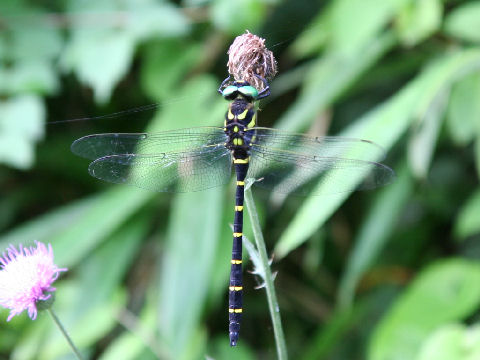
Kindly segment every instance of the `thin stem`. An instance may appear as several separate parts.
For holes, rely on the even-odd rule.
[[[267,253],[263,235],[261,229],[258,216],[250,187],[248,184],[245,188],[245,201],[249,215],[257,248],[265,277],[264,278],[268,304],[273,327],[278,357],[281,360],[286,360],[288,357],[284,333],[282,328],[279,307],[273,283],[273,276],[270,269],[269,259]]]
[[[82,356],[65,329],[55,313],[52,308],[48,308],[50,309],[46,309],[51,316],[53,320],[63,335],[66,339],[72,350],[76,356],[79,360],[83,360]]]

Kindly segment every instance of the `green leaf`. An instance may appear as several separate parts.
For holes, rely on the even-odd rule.
[[[216,253],[220,239],[220,221],[222,217],[222,192],[218,188],[205,191],[178,195],[172,205],[172,210],[161,269],[159,269],[160,285],[159,316],[158,326],[162,337],[168,345],[172,358],[179,359],[184,358],[186,352],[190,351],[187,345],[191,342],[197,331],[203,307],[207,298],[207,291],[209,287],[209,280],[213,275],[213,266],[212,255]]]
[[[87,211],[77,218],[75,222],[61,232],[50,239],[55,248],[57,259],[68,266],[75,264],[103,242],[110,235],[117,229],[155,194],[126,186],[114,186],[111,190],[106,191],[95,197]]]
[[[245,0],[241,1],[219,0],[213,0],[211,7],[212,21],[215,25],[217,27],[233,35],[239,35],[247,30],[255,32],[264,16],[266,11],[266,6],[263,0]]]
[[[332,51],[351,56],[358,53],[379,35],[381,31],[395,16],[403,4],[409,2],[409,0],[386,0],[382,1],[372,0],[338,0],[333,2],[327,19],[331,36],[329,40],[329,45]]]
[[[435,329],[444,324],[464,318],[477,309],[480,302],[480,265],[475,261],[470,261],[463,259],[451,259],[436,262],[421,272],[397,301],[392,308],[383,318],[381,322],[376,328],[369,345],[368,358],[372,360],[380,360],[413,359],[418,352],[422,343]]]
[[[445,89],[433,99],[427,111],[416,125],[408,145],[407,151],[409,163],[413,173],[416,177],[425,179],[427,175],[439,134],[444,112],[445,111],[448,99],[448,93]]]
[[[127,25],[130,32],[139,40],[156,36],[167,37],[178,36],[187,34],[190,29],[190,21],[179,8],[168,2],[152,0],[127,0],[123,5],[123,9],[127,15]]]
[[[96,196],[78,201],[49,213],[18,227],[0,238],[0,243],[4,249],[10,244],[27,244],[36,240],[52,244],[55,251],[55,259],[64,266],[70,267],[74,266],[98,246],[126,220],[151,198],[155,194],[125,186],[117,186]]]
[[[474,146],[474,150],[475,162],[477,173],[477,177],[480,178],[480,131],[479,134],[477,136]]]
[[[422,345],[419,354],[415,359],[420,360],[474,360],[480,358],[480,327],[478,324],[468,327],[461,324],[449,324],[441,327],[431,334]]]
[[[79,80],[92,87],[95,95],[95,100],[99,103],[104,103],[109,99],[114,87],[128,71],[133,58],[135,43],[135,38],[128,30],[110,29],[95,29],[81,28],[75,30],[71,39],[67,44],[61,59],[61,66],[64,71],[72,71],[78,76]]]
[[[473,193],[460,210],[460,211],[455,222],[454,233],[456,236],[462,239],[476,234],[480,232],[480,223],[479,219],[480,209],[480,189],[479,189]]]
[[[219,97],[216,91],[218,84],[214,78],[206,75],[199,76],[186,83],[184,87],[175,91],[171,91],[164,103],[165,104],[152,120],[147,130],[149,132],[155,132],[197,126],[220,126],[225,113],[226,105],[225,101]]]
[[[417,78],[409,83],[391,99],[380,105],[356,121],[348,128],[339,135],[348,137],[368,139],[377,143],[388,151],[393,145],[406,131],[410,124],[412,119],[426,113],[433,99],[456,79],[459,73],[465,74],[475,68],[480,60],[480,52],[475,50],[466,50],[446,56],[425,69]],[[277,255],[283,257],[310,237],[328,218],[341,204],[349,194],[345,192],[340,194],[322,197],[312,196],[308,197],[280,238],[275,249]],[[329,193],[335,193],[333,182],[329,182],[331,189],[323,188],[318,192]],[[357,179],[351,179],[353,183]]]
[[[54,27],[40,26],[35,26],[35,27],[23,24],[23,26],[15,26],[11,31],[8,52],[4,54],[6,60],[16,61],[20,60],[33,62],[38,61],[43,61],[54,60],[61,52],[63,44],[62,37],[59,30]],[[36,16],[46,16],[46,13],[37,13]]]
[[[394,40],[391,33],[387,33],[386,35],[376,38],[360,52],[353,55],[345,55],[329,53],[315,61],[308,72],[305,77],[305,82],[299,98],[284,114],[276,123],[276,127],[286,130],[293,131],[299,131],[304,129],[309,126],[313,119],[351,85],[363,73],[377,62],[394,44]]]
[[[450,134],[455,142],[460,145],[465,145],[472,141],[477,131],[478,123],[478,119],[480,119],[480,104],[478,100],[480,97],[480,72],[476,72],[461,79],[453,85],[447,115],[447,120],[446,124]]]
[[[291,46],[290,50],[292,54],[299,58],[303,58],[314,54],[320,51],[325,45],[328,39],[329,33],[329,28],[327,20],[328,18],[328,11],[321,11],[304,32],[303,31]]]
[[[385,246],[396,226],[398,217],[408,200],[413,189],[413,181],[407,167],[403,166],[399,171],[397,180],[391,185],[381,190],[363,222],[354,242],[354,246],[349,257],[345,272],[342,277],[339,289],[338,300],[340,307],[346,307],[351,305],[353,298],[355,289],[362,276],[377,258],[381,251]]]
[[[438,0],[417,0],[404,4],[400,12],[396,24],[396,28],[403,43],[408,46],[412,46],[417,44],[431,35],[439,29],[442,19],[442,3]]]
[[[459,38],[461,40],[472,42],[480,42],[480,1],[473,1],[461,5],[452,11],[447,17],[445,21],[445,32],[451,36]]]
[[[7,99],[6,101],[0,101],[0,162],[4,163],[19,169],[28,169],[34,164],[34,149],[36,142],[40,140],[44,134],[43,124],[45,120],[45,112],[44,105],[40,97],[32,95],[22,95]]]
[[[144,53],[144,64],[141,69],[141,83],[144,90],[149,96],[158,101],[168,98],[174,92],[185,76],[192,68],[204,50],[200,45],[182,44],[177,41],[172,41],[164,40],[162,41],[153,43],[146,47]]]
[[[26,60],[22,61],[18,60],[8,68],[0,68],[0,93],[12,95],[27,93],[52,94],[58,90],[58,82],[57,75],[52,64],[46,60],[30,61]]]
[[[393,144],[406,130],[410,122],[410,113],[405,109],[412,109],[415,103],[418,98],[418,94],[421,89],[421,83],[417,81],[409,86],[385,104],[381,105],[354,123],[354,125],[345,131],[342,135],[361,138],[371,139],[379,142],[381,146],[388,150]],[[296,214],[280,238],[275,248],[275,252],[277,256],[282,257],[301,244],[309,238],[328,218],[342,203],[348,197],[348,193],[342,193],[334,195],[326,196],[321,198],[317,196],[312,196],[308,197]]]

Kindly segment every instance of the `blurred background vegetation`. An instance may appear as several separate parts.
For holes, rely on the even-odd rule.
[[[272,96],[261,102],[261,125],[320,135],[341,135],[372,140],[383,146],[389,155],[384,162],[397,171],[396,182],[379,190],[337,196],[290,198],[275,202],[261,192],[256,198],[269,251],[276,256],[272,265],[289,355],[295,359],[436,359],[479,359],[480,245],[480,1],[442,0],[234,0],[89,0],[53,1],[1,0],[0,9],[0,249],[11,243],[31,244],[35,240],[52,243],[57,264],[70,270],[57,284],[56,309],[76,343],[91,359],[275,359],[276,352],[264,289],[255,290],[260,280],[245,271],[245,310],[239,346],[231,349],[228,344],[227,293],[233,212],[234,186],[190,194],[159,194],[99,182],[87,174],[88,162],[71,154],[68,146],[78,137],[97,132],[139,132],[221,124],[227,104],[215,91],[226,75],[226,51],[233,38],[247,29],[262,36],[279,61],[279,74],[272,84]],[[71,353],[46,314],[32,322],[25,314],[0,324],[0,359],[71,359]],[[155,103],[149,110],[107,115]],[[99,117],[92,120],[50,124],[60,120]],[[6,319],[8,312],[2,309],[0,317]],[[245,270],[254,269],[247,260]]]

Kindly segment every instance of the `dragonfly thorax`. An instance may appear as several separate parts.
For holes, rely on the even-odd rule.
[[[244,153],[248,153],[253,133],[249,130],[255,127],[256,123],[256,112],[254,102],[241,97],[231,102],[225,118],[225,122],[224,131],[228,138],[226,145],[230,150]]]

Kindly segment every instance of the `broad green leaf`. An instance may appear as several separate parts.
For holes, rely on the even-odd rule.
[[[105,103],[110,97],[113,90],[116,85],[126,73],[132,61],[135,47],[135,38],[128,30],[108,29],[96,29],[82,28],[74,31],[72,38],[68,42],[61,58],[61,65],[64,71],[69,72],[74,72],[80,80],[92,88],[94,92],[95,100],[99,103]]]
[[[27,245],[37,240],[47,243],[51,243],[55,251],[55,259],[64,266],[73,267],[104,241],[110,235],[127,219],[149,200],[155,194],[125,186],[118,186],[88,199],[84,199],[38,218],[18,227],[0,238],[0,243],[4,250],[10,243]]]
[[[312,22],[307,28],[293,43],[290,50],[296,57],[301,58],[309,56],[314,54],[321,50],[325,45],[328,39],[329,33],[329,27],[327,21],[329,15],[328,11],[322,11]]]
[[[175,129],[200,126],[222,126],[224,117],[227,107],[227,103],[220,97],[216,91],[218,84],[212,77],[206,76],[199,76],[185,84],[185,86],[177,91],[172,91],[169,98],[167,98],[161,112],[158,112],[150,124],[147,130],[149,132],[156,132]]]
[[[386,245],[386,243],[396,226],[396,222],[400,213],[408,200],[413,189],[413,180],[406,166],[402,166],[398,173],[398,177],[393,184],[380,191],[371,209],[369,210],[355,239],[353,248],[340,284],[338,298],[339,304],[341,308],[350,306],[353,300],[355,289],[362,276],[377,258],[379,254]]]
[[[381,31],[395,16],[403,4],[409,2],[409,0],[385,0],[380,2],[376,0],[338,0],[331,3],[331,7],[327,20],[330,32],[329,46],[333,52],[338,52],[344,55],[353,56],[361,52],[363,48],[367,47],[379,35]]]
[[[439,328],[430,335],[422,345],[419,354],[415,359],[418,360],[474,360],[480,358],[480,327],[478,324],[468,327],[461,324],[449,324]]]
[[[419,117],[428,110],[428,106],[436,96],[450,86],[460,73],[464,74],[475,69],[480,60],[480,51],[466,50],[446,56],[425,69],[419,76],[404,87],[398,94],[360,118],[340,134],[347,137],[368,139],[377,143],[388,151],[399,138],[403,135],[410,125],[412,118]],[[335,195],[322,197],[312,196],[308,197],[280,238],[276,246],[276,254],[282,257],[301,244],[312,235],[341,204],[347,198],[348,192]],[[321,192],[328,193],[336,189],[321,188]],[[353,184],[355,179],[351,179]],[[331,186],[335,182],[330,182]]]
[[[159,274],[160,282],[159,319],[158,324],[161,336],[169,347],[168,351],[174,359],[186,359],[186,354],[192,350],[189,346],[195,335],[199,326],[202,311],[205,304],[210,279],[214,270],[212,258],[216,254],[220,237],[220,223],[222,211],[222,192],[218,188],[205,191],[178,195],[173,202],[172,209],[162,264]]]
[[[106,191],[98,195],[87,211],[65,230],[50,239],[56,250],[57,258],[69,266],[78,262],[100,244],[117,229],[141,207],[155,195],[149,192],[126,186],[115,186],[110,190]]]
[[[419,82],[415,82],[401,92],[392,99],[372,111],[356,122],[355,125],[345,131],[343,135],[353,137],[357,137],[371,139],[374,141],[380,141],[381,146],[388,150],[393,144],[406,130],[410,122],[410,117],[406,109],[412,109],[418,97],[418,93],[421,87]],[[308,197],[299,210],[294,218],[290,223],[276,245],[275,252],[277,256],[282,257],[301,244],[313,234],[343,202],[348,197],[348,193],[341,193],[339,194],[321,197],[314,196]],[[364,129],[360,129],[363,125]]]
[[[152,0],[129,0],[125,2],[125,11],[127,15],[127,25],[130,32],[139,40],[152,37],[168,37],[186,35],[190,29],[190,20],[185,16],[181,10],[169,2]]]
[[[11,31],[8,51],[5,55],[5,58],[12,61],[16,61],[20,60],[33,62],[55,60],[62,50],[63,42],[60,31],[52,26],[33,26],[27,23],[19,24],[11,23],[15,26]],[[45,16],[45,13],[31,13],[26,16]]]
[[[253,32],[257,29],[266,11],[266,6],[264,1],[258,0],[244,0],[240,1],[218,0],[213,0],[211,7],[212,21],[215,25],[217,27],[233,35],[238,36],[246,30]]]
[[[202,54],[203,48],[196,45],[183,45],[176,41],[163,40],[159,42],[152,42],[144,51],[144,64],[141,69],[141,84],[146,94],[157,101],[168,99],[170,95],[174,92],[185,76],[191,69]]]
[[[453,10],[447,17],[445,21],[445,32],[448,34],[461,40],[473,42],[480,42],[480,1],[473,1],[461,5]]]
[[[21,61],[19,60],[9,67],[7,68],[0,68],[0,93],[11,95],[19,95],[25,93],[29,93],[50,94],[55,93],[58,89],[58,82],[57,75],[52,64],[50,62],[43,60],[33,61],[25,60]]]
[[[475,136],[476,130],[480,128],[478,120],[480,117],[480,104],[478,100],[480,97],[480,72],[476,72],[461,79],[453,85],[447,115],[447,120],[446,124],[450,134],[455,142],[460,145],[467,145]]]
[[[477,262],[458,258],[438,261],[423,270],[409,286],[376,328],[369,345],[368,358],[372,360],[380,360],[413,359],[417,355],[424,340],[438,327],[453,321],[458,321],[469,315],[477,309],[480,303],[480,266]]]
[[[480,232],[480,223],[479,219],[480,209],[480,189],[475,191],[463,206],[459,213],[457,218],[455,222],[454,232],[456,236],[463,239],[470,236],[474,235]]]
[[[20,95],[0,102],[0,162],[19,169],[28,169],[33,165],[34,159],[34,149],[36,142],[42,138],[44,133],[43,125],[45,118],[45,112],[44,105],[39,97],[32,95]]]
[[[285,113],[276,123],[276,127],[286,130],[293,131],[299,131],[305,129],[317,115],[329,105],[355,81],[358,77],[379,60],[394,44],[394,39],[390,33],[375,39],[359,53],[352,55],[343,55],[330,53],[321,58],[314,60],[313,64],[305,77],[305,84],[298,99]]]
[[[439,29],[442,19],[442,7],[443,5],[440,0],[416,0],[404,4],[397,19],[396,28],[403,43],[408,46],[413,46],[427,38]]]

